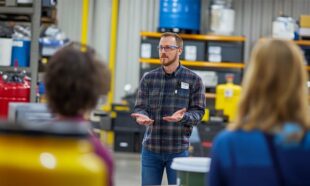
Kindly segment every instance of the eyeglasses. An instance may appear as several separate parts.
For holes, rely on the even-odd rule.
[[[180,47],[172,45],[168,45],[164,46],[158,46],[157,48],[159,51],[160,52],[164,49],[165,52],[170,52],[176,49],[180,48]]]

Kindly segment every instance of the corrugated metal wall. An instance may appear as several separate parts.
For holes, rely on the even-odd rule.
[[[96,49],[99,54],[104,60],[106,62],[108,61],[109,53],[110,26],[111,8],[111,0],[89,0],[88,35],[88,43]],[[59,0],[57,7],[58,25],[66,34],[70,39],[76,41],[80,41],[81,37],[81,30],[82,8],[82,4],[83,0]]]
[[[272,31],[272,22],[281,12],[285,15],[291,16],[297,20],[298,20],[300,15],[305,14],[310,14],[310,0],[234,0],[234,8],[236,12],[236,17],[235,30],[237,35],[244,35],[247,39],[245,51],[245,57],[247,60],[250,53],[250,50],[258,39],[262,37],[270,36]]]
[[[58,25],[66,34],[69,38],[76,41],[80,41],[81,31],[81,24],[82,0],[59,0],[57,3],[57,11]]]
[[[139,62],[140,38],[139,31],[156,31],[158,16],[158,12],[159,0],[120,0],[119,19],[119,26],[117,47],[117,51],[116,82],[116,86],[115,96],[116,100],[120,100],[120,99],[124,94],[124,86],[127,84],[131,84],[134,90],[137,86],[139,81]]]
[[[159,0],[119,0],[119,15],[117,51],[116,84],[115,101],[119,101],[124,94],[124,85],[131,84],[134,89],[138,86],[139,78],[139,52],[140,40],[139,31],[156,31],[158,23],[159,4]],[[261,37],[267,36],[271,35],[271,30],[272,22],[280,12],[298,19],[301,14],[310,14],[310,0],[234,0],[234,9],[236,10],[235,25],[235,31],[236,35],[243,35],[247,38],[245,56],[247,60],[250,50],[254,43]],[[90,42],[102,55],[107,60],[108,58],[110,22],[109,22],[111,11],[111,4],[112,0],[92,0],[93,11],[94,18],[91,22],[93,32],[89,34],[90,38]],[[76,0],[59,0],[58,13],[59,11],[59,25],[70,37],[79,40],[80,34],[80,19],[81,3]],[[211,0],[202,0],[201,25],[201,31],[203,35],[208,32],[208,25],[209,5]],[[78,20],[72,20],[73,15]]]
[[[111,15],[112,1],[110,0],[93,0],[93,4],[92,5],[93,11],[90,11],[89,20],[90,24],[92,25],[91,30],[89,33],[89,41],[90,45],[94,47],[100,55],[103,60],[107,63],[109,59],[110,37],[110,23]]]

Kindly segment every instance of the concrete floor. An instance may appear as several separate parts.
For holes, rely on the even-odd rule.
[[[115,175],[114,180],[115,186],[139,186],[141,185],[140,160],[140,154],[138,153],[132,153],[114,152],[113,154],[115,166]],[[166,174],[164,173],[162,185],[168,185],[167,183]]]

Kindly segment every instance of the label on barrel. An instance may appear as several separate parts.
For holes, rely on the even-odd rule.
[[[21,41],[13,41],[13,46],[18,47],[23,47],[23,42]]]

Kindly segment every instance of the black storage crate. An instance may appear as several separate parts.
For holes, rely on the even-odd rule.
[[[207,47],[208,45],[208,53],[210,47],[220,47],[220,51],[221,59],[222,62],[238,62],[242,63],[243,61],[243,47],[244,43],[238,42],[227,42],[213,41],[209,41]],[[209,52],[208,55],[208,60],[206,61],[209,61]]]
[[[127,131],[129,132],[123,131],[116,131],[115,133],[115,137],[114,150],[118,152],[135,152],[139,153],[141,152],[143,136],[144,136],[144,132],[137,132]]]
[[[223,122],[209,122],[205,123],[202,123],[198,125],[199,137],[200,135],[201,143],[201,148],[202,148],[199,152],[200,154],[201,152],[202,156],[209,156],[212,148],[212,144],[214,139],[226,126]]]
[[[307,62],[307,65],[310,65],[310,46],[304,46],[302,45],[300,46],[304,54],[305,58]]]
[[[180,57],[181,60],[198,61],[205,61],[206,59],[206,43],[205,41],[193,40],[184,40],[183,45],[183,51]]]
[[[199,136],[200,136],[201,141],[212,141],[216,135],[226,127],[226,125],[222,122],[208,122],[206,123],[202,123],[198,125]]]
[[[159,38],[142,38],[141,42],[140,51],[140,57],[143,58],[154,58],[158,59],[159,57],[159,52],[157,48],[159,44]]]
[[[140,125],[136,123],[135,119],[130,116],[131,113],[129,112],[123,111],[119,111],[117,112],[116,113],[116,117],[114,120],[114,130],[117,131],[127,131],[138,132],[142,131],[142,133],[145,129],[145,126]]]
[[[118,152],[118,151],[123,152],[134,152],[135,146],[135,134],[134,132],[116,131],[115,133],[114,150]]]
[[[217,83],[216,85],[212,85],[206,86],[206,92],[216,93],[215,92],[216,86],[220,84],[226,84],[227,82],[226,77],[228,74],[232,74],[234,77],[233,83],[237,85],[240,85],[242,82],[243,73],[242,70],[222,69],[216,69],[209,72],[215,72],[217,81]]]

